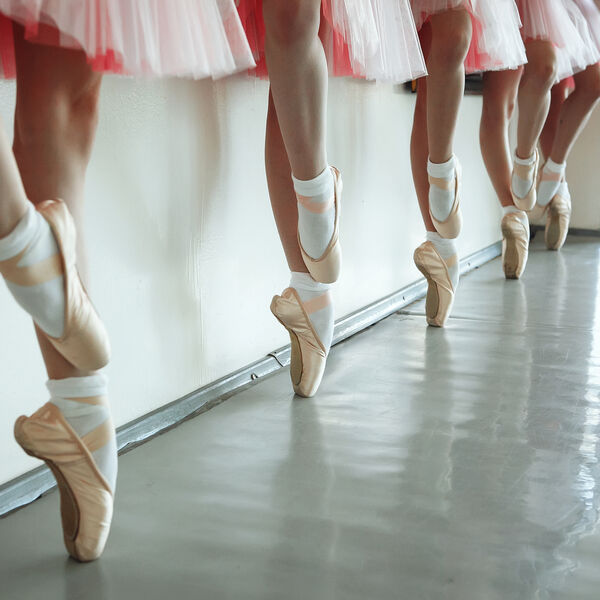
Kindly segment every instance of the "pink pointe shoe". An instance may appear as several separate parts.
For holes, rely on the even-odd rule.
[[[434,327],[443,327],[448,319],[454,302],[455,292],[448,269],[456,264],[457,259],[455,255],[445,262],[431,241],[426,241],[417,248],[414,253],[414,261],[416,266],[426,278],[428,285],[425,310],[428,324]]]
[[[101,555],[108,537],[113,511],[113,491],[97,467],[91,453],[105,446],[114,434],[113,421],[109,419],[83,437],[79,437],[66,420],[57,406],[49,402],[29,417],[22,416],[17,419],[14,428],[15,439],[27,454],[44,461],[55,476],[59,490],[64,543],[70,555],[81,563],[95,560]],[[107,401],[101,398],[94,399],[94,403]],[[89,399],[78,399],[85,402]]]
[[[273,298],[271,305],[271,311],[278,320],[286,329],[290,336],[291,350],[290,374],[295,394],[304,397],[311,397],[315,395],[321,382],[325,369],[327,357],[327,352],[315,330],[310,320],[309,315],[323,308],[327,303],[331,301],[328,293],[306,303],[302,302],[296,290],[292,288],[288,288],[283,291],[281,296],[277,295]]]
[[[454,239],[458,237],[462,228],[462,213],[460,205],[461,203],[461,184],[462,172],[460,163],[456,160],[455,177],[450,181],[428,175],[429,185],[448,191],[454,190],[454,201],[448,216],[444,221],[438,221],[429,209],[430,217],[436,230],[442,238],[449,239]]]
[[[515,213],[507,213],[503,218],[501,222],[502,238],[502,261],[504,274],[506,279],[519,279],[523,273],[528,259],[529,239],[529,228],[524,226],[521,221]]]
[[[513,173],[522,179],[532,181],[531,188],[525,197],[521,198],[514,193],[511,186],[511,195],[515,206],[519,209],[527,212],[532,210],[536,204],[537,194],[538,175],[539,161],[540,161],[538,149],[536,147],[535,152],[535,159],[531,165],[525,165],[514,163],[513,168]]]
[[[545,231],[545,242],[548,249],[557,251],[561,249],[565,242],[567,237],[571,215],[571,201],[567,185],[563,182],[557,193],[550,202],[546,209],[547,213]]]
[[[303,260],[310,274],[315,281],[322,283],[333,283],[338,280],[341,270],[342,258],[341,245],[339,239],[339,229],[341,209],[341,200],[343,188],[343,184],[340,172],[335,167],[331,167],[334,178],[334,198],[335,214],[334,231],[327,247],[320,258],[314,259],[307,254],[303,247],[298,232],[298,242]],[[318,212],[329,210],[330,204],[326,205],[316,204],[310,201],[310,199],[298,196],[298,200],[307,211]]]
[[[76,229],[72,218],[65,204],[60,200],[48,200],[38,205],[37,210],[49,224],[55,237],[60,253],[47,260],[27,266],[19,266],[22,256],[27,250],[8,260],[0,262],[0,272],[6,280],[21,286],[30,286],[45,282],[62,275],[64,276],[65,307],[64,331],[61,338],[54,338],[42,332],[58,352],[70,363],[78,369],[84,371],[96,371],[107,365],[110,357],[110,346],[107,333],[82,284],[76,267]]]

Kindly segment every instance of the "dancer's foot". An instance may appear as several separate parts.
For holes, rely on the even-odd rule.
[[[428,281],[428,289],[426,299],[426,317],[429,325],[437,327],[443,327],[448,319],[453,303],[459,280],[459,263],[455,240],[444,240],[436,233],[428,232],[426,241],[415,250],[414,257],[415,264]]]
[[[117,453],[115,433],[107,398],[107,385],[103,374],[84,377],[49,381],[48,386],[52,399],[29,417],[22,416],[16,421],[14,430],[16,440],[28,454],[46,462],[56,478],[60,493],[64,543],[70,555],[79,561],[86,562],[98,558],[104,549],[111,523],[117,471]]]
[[[462,227],[462,214],[460,208],[461,178],[461,167],[457,158],[453,156],[447,163],[435,164],[428,160],[429,198],[430,217],[437,231],[442,238],[451,239],[457,238]]]
[[[566,241],[571,217],[571,199],[567,183],[563,180],[556,194],[546,208],[547,214],[545,233],[545,241],[546,245],[549,250],[560,250]]]
[[[501,225],[503,241],[502,246],[502,257],[503,269],[506,279],[519,279],[524,271],[528,258],[529,236],[529,221],[526,213],[514,207],[505,207]]]
[[[544,207],[548,205],[558,192],[561,184],[565,177],[566,163],[557,164],[549,158],[542,170],[537,192],[537,205]]]
[[[339,171],[333,167],[329,167],[314,180],[302,181],[294,178],[294,186],[298,202],[298,239],[303,259],[308,270],[315,281],[326,283],[332,283],[338,280],[341,269],[341,248],[339,240],[339,223],[341,207],[342,181]]]
[[[514,205],[520,210],[529,211],[533,208],[536,202],[536,189],[539,160],[539,154],[537,148],[531,157],[522,159],[515,155],[513,170],[511,181],[511,192]]]
[[[310,275],[303,273],[292,273],[292,279],[289,287],[279,296],[275,296],[271,304],[271,311],[288,331],[291,341],[291,360],[290,373],[295,393],[301,396],[310,397],[317,393],[324,371],[327,357],[333,337],[334,319],[333,308],[329,286],[315,282]]]
[[[6,237],[0,240],[0,271],[17,302],[26,310],[59,353],[74,366],[83,371],[92,371],[100,369],[108,363],[110,351],[107,333],[90,300],[80,280],[76,264],[76,234],[74,222],[65,204],[61,201],[49,200],[37,206],[37,212],[32,206],[13,231]]]

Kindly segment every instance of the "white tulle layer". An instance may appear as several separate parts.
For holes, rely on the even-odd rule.
[[[509,69],[515,69],[526,62],[526,55],[520,32],[521,24],[517,8],[513,0],[411,0],[414,19],[419,30],[430,16],[453,9],[464,8],[471,14],[474,23],[472,43],[465,64],[467,72]]]
[[[517,0],[523,24],[522,35],[525,40],[544,40],[552,42],[557,49],[558,69],[558,79],[564,79],[594,63],[600,61],[600,52],[592,36],[588,23],[574,0]]]
[[[600,50],[600,9],[594,0],[574,0],[576,4],[584,16],[588,24],[590,32],[595,42],[598,49]]]
[[[82,49],[87,55],[91,64],[103,70],[113,70],[135,75],[162,76],[171,75],[197,78],[222,76],[251,67],[254,63],[233,0],[0,0],[0,14],[25,25],[27,31],[34,32],[38,24],[52,25],[60,31],[59,45]]]
[[[334,30],[344,38],[350,51],[350,59],[354,74],[373,80],[400,82],[419,78],[427,73],[419,39],[413,20],[411,8],[408,0],[326,0],[325,4],[329,9]]]

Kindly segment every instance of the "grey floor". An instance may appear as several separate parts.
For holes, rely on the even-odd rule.
[[[221,405],[122,457],[114,529],[103,559],[87,566],[65,559],[60,537],[56,492],[0,521],[0,599],[143,599],[344,600],[423,599],[492,600],[561,598],[594,599],[600,597],[600,535],[598,531],[600,468],[600,239],[571,238],[561,253],[549,253],[536,243],[523,281],[504,282],[498,259],[464,278],[451,322],[445,330],[426,329],[421,302],[334,348],[320,394],[312,401],[292,398],[287,371],[272,376]]]

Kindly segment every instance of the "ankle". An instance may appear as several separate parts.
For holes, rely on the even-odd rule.
[[[451,178],[454,176],[454,172],[456,165],[455,156],[451,154],[450,158],[443,162],[439,163],[432,161],[430,156],[428,159],[427,168],[428,175],[432,177],[443,178]]]

